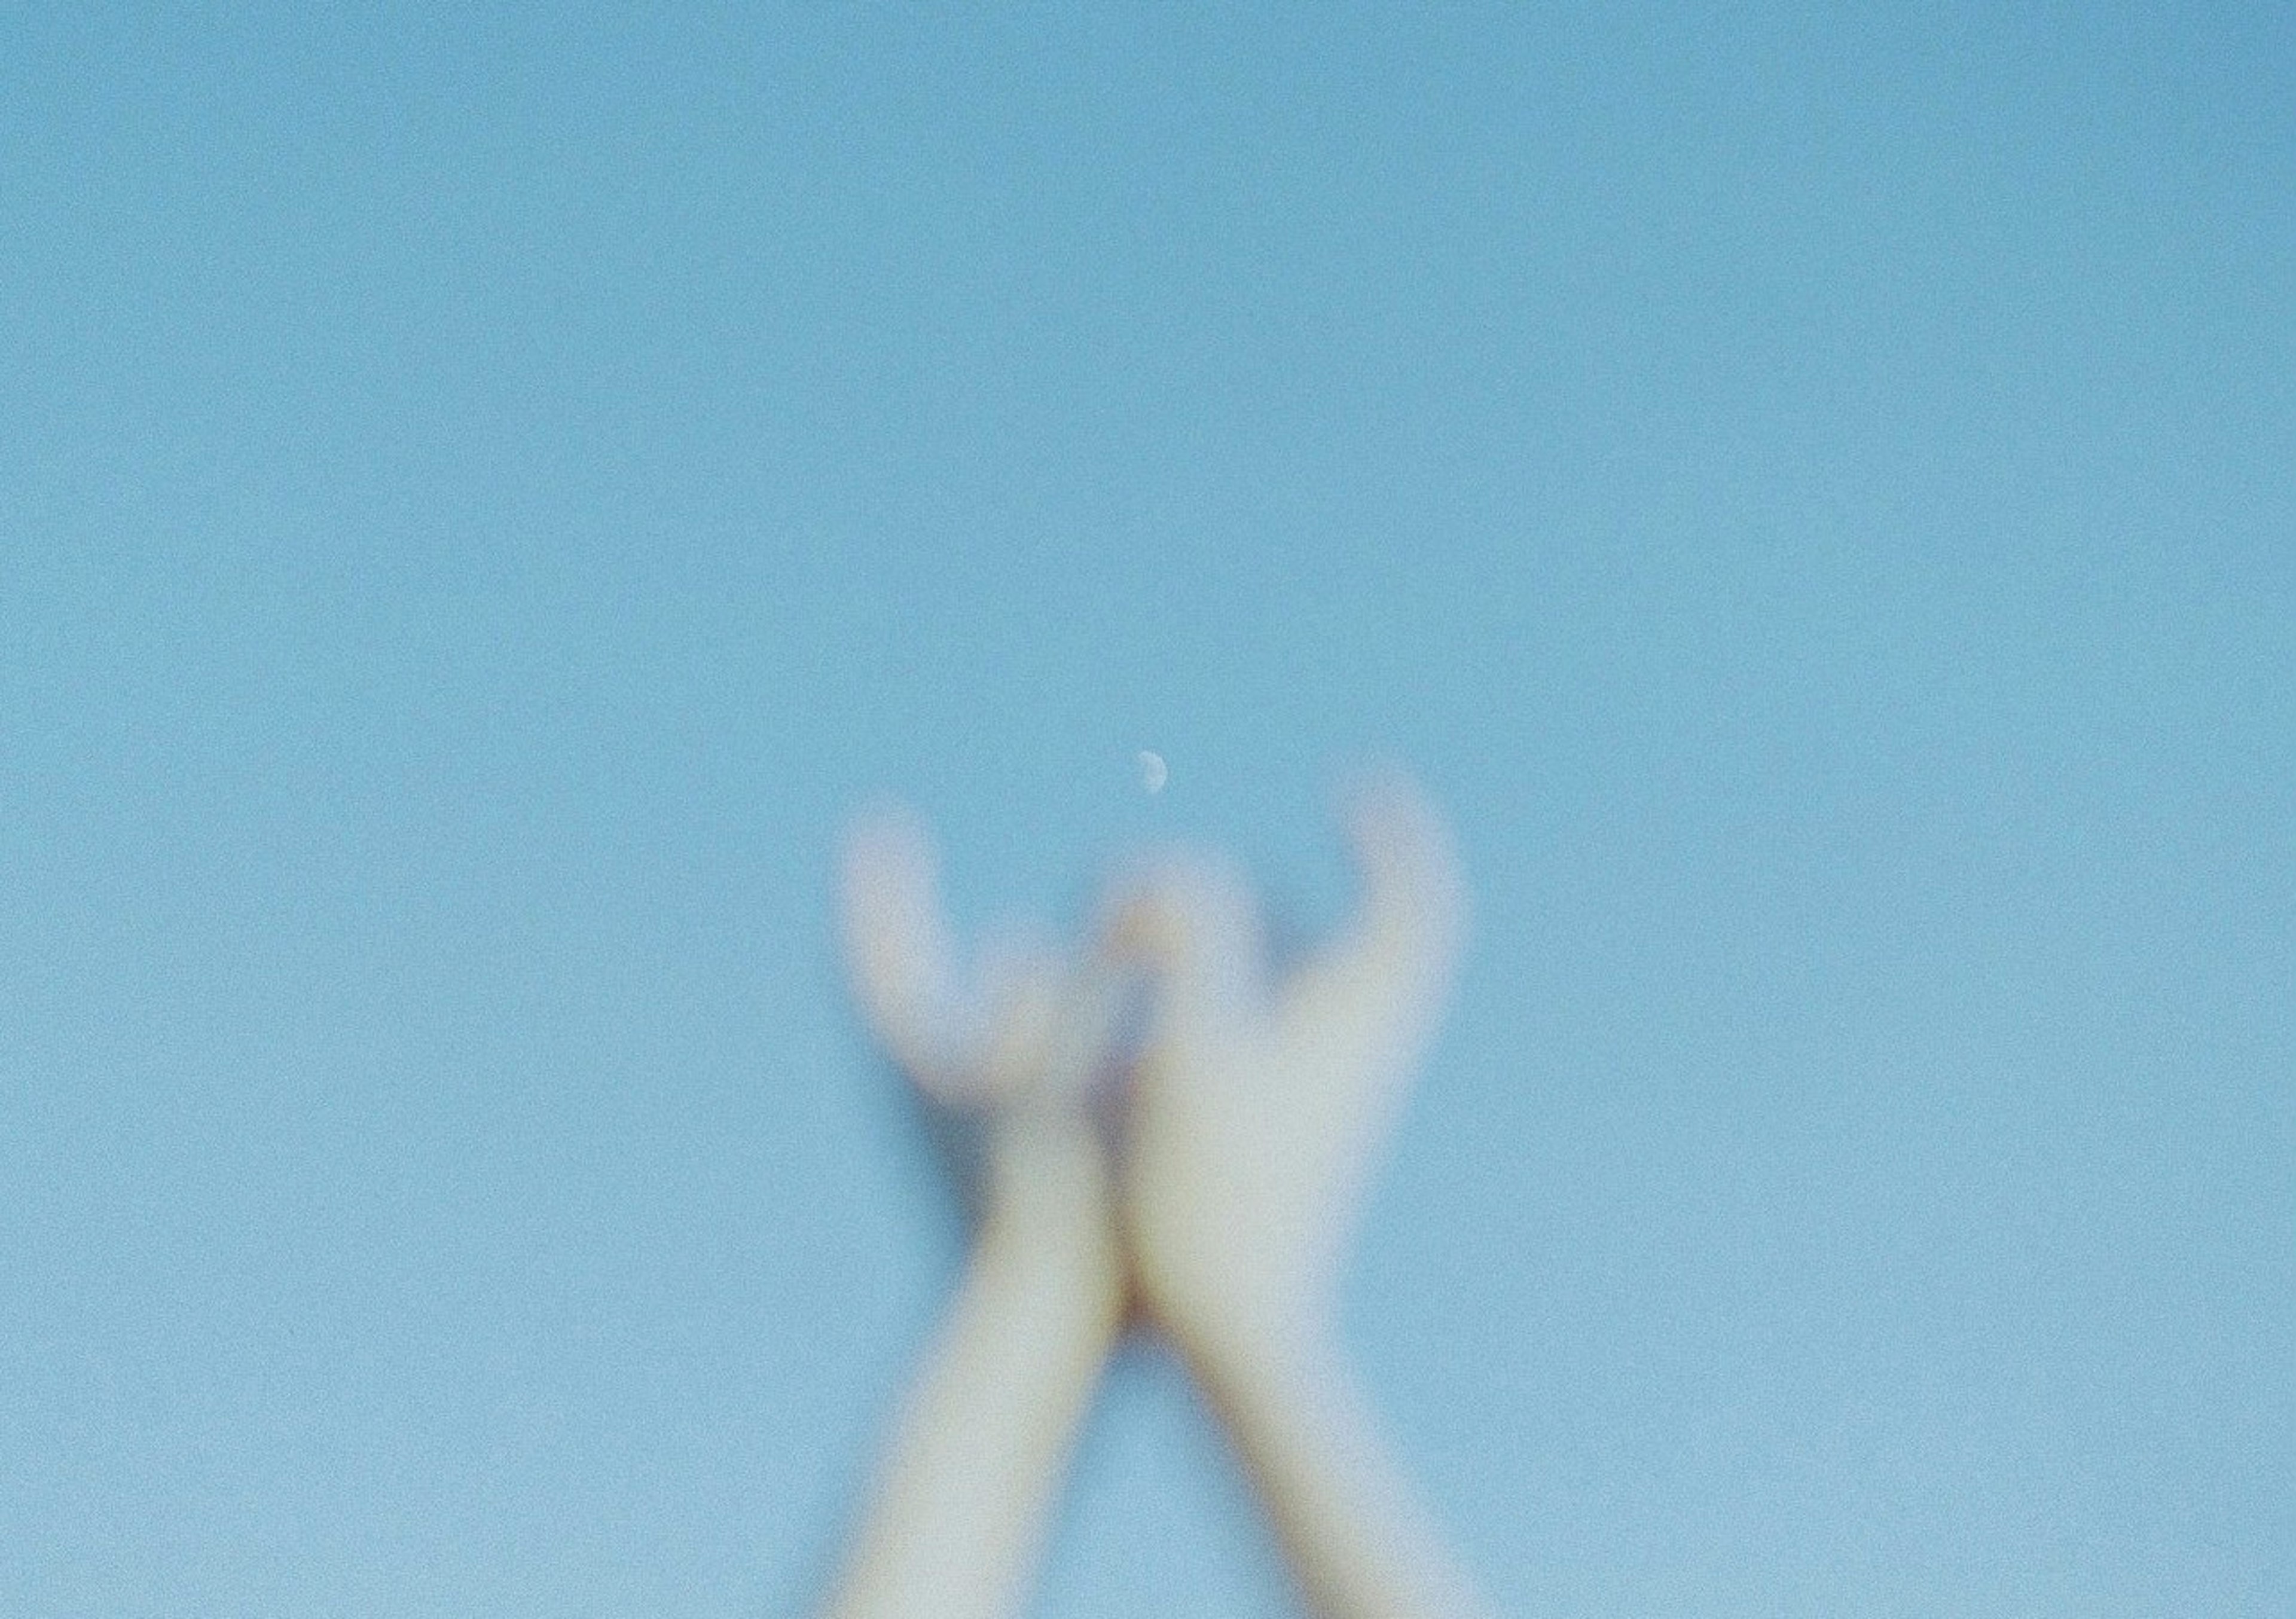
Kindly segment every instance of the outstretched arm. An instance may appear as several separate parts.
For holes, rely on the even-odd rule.
[[[826,1613],[828,1619],[995,1619],[1019,1610],[1077,1433],[1121,1321],[1125,1289],[1104,1155],[1086,1108],[1086,1092],[1109,1039],[1114,1001],[1104,982],[1044,959],[1010,961],[992,1001],[957,980],[934,886],[930,847],[914,822],[888,817],[863,826],[848,844],[842,895],[846,951],[856,994],[882,1043],[931,1103],[976,1114],[988,1145],[979,1222],[959,1288],[894,1425],[868,1506]]]
[[[1343,1361],[1327,1348],[1305,1354],[1234,1345],[1190,1356],[1207,1398],[1231,1435],[1310,1610],[1322,1619],[1470,1619],[1485,1612],[1483,1602],[1390,1453],[1374,1413]]]
[[[1430,805],[1398,781],[1360,797],[1350,824],[1363,892],[1357,916],[1337,938],[1278,983],[1269,979],[1253,896],[1239,878],[1214,864],[1168,864],[1117,906],[1107,936],[1111,957],[1145,968],[1155,985],[1155,1011],[1137,1064],[1126,1132],[1121,1211],[1136,1284],[1146,1309],[1176,1343],[1232,1435],[1311,1607],[1325,1619],[1460,1619],[1482,1608],[1395,1467],[1339,1351],[1333,1313],[1340,1263],[1368,1171],[1406,1092],[1446,991],[1461,928],[1461,888],[1447,832]]]
[[[984,1619],[1019,1612],[1076,1434],[1120,1325],[1122,1289],[1096,1148],[1080,1155],[1073,1143],[1018,1125],[1034,1139],[1000,1142],[996,1151],[1029,1161],[993,1178],[1014,1183],[993,1189],[956,1296],[898,1417],[839,1590],[826,1611],[832,1619]]]

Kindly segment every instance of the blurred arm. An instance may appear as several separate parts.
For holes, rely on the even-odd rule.
[[[1312,1609],[1324,1619],[1439,1619],[1484,1611],[1405,1484],[1338,1352],[1334,1303],[1343,1252],[1376,1151],[1391,1127],[1442,1005],[1464,931],[1464,892],[1447,828],[1409,783],[1394,777],[1357,797],[1349,817],[1362,896],[1349,924],[1288,975],[1270,975],[1254,895],[1238,873],[1204,860],[1169,860],[1118,901],[1104,929],[1106,956],[1149,974],[1155,1002],[1127,1113],[1121,1206],[1135,1282],[1146,1312],[1176,1344],[1230,1433]]]
[[[1113,1231],[1108,1218],[1097,1146],[1021,1124],[1029,1138],[1000,1144],[1002,1165],[955,1299],[906,1399],[846,1570],[825,1612],[830,1619],[990,1619],[1016,1613],[1037,1560],[1074,1440],[1120,1325],[1123,1292]]]
[[[1009,955],[977,983],[962,979],[939,895],[931,839],[914,816],[891,810],[857,823],[846,845],[840,899],[846,960],[856,998],[877,1038],[930,1104],[978,1118],[988,1144],[980,1217],[955,1297],[902,1402],[842,1575],[824,1610],[832,1619],[998,1619],[1020,1608],[1073,1443],[1120,1324],[1125,1288],[1104,1152],[1089,1112],[1087,1090],[1104,1056],[1117,1006],[1110,982],[1046,956]]]
[[[1477,1619],[1488,1610],[1394,1463],[1358,1386],[1336,1357],[1278,1353],[1263,1348],[1215,1347],[1198,1343],[1189,1351],[1192,1369],[1230,1435],[1311,1612],[1322,1619]]]

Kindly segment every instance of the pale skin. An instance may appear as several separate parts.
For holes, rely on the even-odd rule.
[[[1391,1462],[1340,1350],[1333,1318],[1341,1263],[1368,1171],[1398,1108],[1447,993],[1464,921],[1456,863],[1441,822],[1413,789],[1393,780],[1357,796],[1349,820],[1363,897],[1350,923],[1291,972],[1271,976],[1250,889],[1218,865],[1175,858],[1146,871],[1111,903],[1095,951],[1075,964],[1040,957],[1013,965],[993,998],[957,982],[932,889],[930,856],[914,823],[883,820],[863,830],[848,848],[845,935],[857,994],[883,1044],[931,1100],[981,1111],[988,1135],[982,1217],[956,1301],[909,1396],[831,1615],[1005,1615],[1018,1611],[1076,1430],[1129,1302],[1174,1344],[1231,1435],[1310,1609],[1326,1619],[1422,1619],[1484,1611]],[[1117,993],[1126,974],[1145,978],[1151,1006],[1111,1146],[1095,1129],[1086,1092],[1116,1036]]]
[[[878,1039],[931,1103],[978,1117],[985,1135],[978,1223],[957,1294],[897,1419],[869,1507],[825,1613],[832,1619],[994,1619],[1020,1610],[1083,1414],[1121,1326],[1126,1290],[1105,1156],[1087,1110],[1087,1088],[1104,1048],[1115,1003],[1099,979],[1039,955],[1009,959],[988,984],[960,978],[939,902],[929,845],[914,821],[889,814],[863,824],[848,841],[841,888],[843,937],[855,994]]]
[[[1272,977],[1250,890],[1223,868],[1198,862],[1168,863],[1115,909],[1109,948],[1152,969],[1156,1007],[1135,1072],[1120,1175],[1120,1214],[1134,1283],[1148,1312],[1177,1345],[1230,1433],[1311,1609],[1326,1619],[1423,1619],[1480,1614],[1483,1606],[1408,1490],[1345,1362],[1333,1320],[1341,1264],[1375,1152],[1390,1131],[1446,997],[1464,927],[1462,887],[1447,832],[1430,805],[1400,780],[1360,793],[1349,817],[1362,896],[1352,920],[1295,969]]]

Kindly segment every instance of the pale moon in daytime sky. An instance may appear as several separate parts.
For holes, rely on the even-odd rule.
[[[1137,763],[1143,784],[1148,793],[1152,795],[1160,792],[1166,783],[1168,773],[1165,760],[1157,752],[1144,750],[1137,754]]]

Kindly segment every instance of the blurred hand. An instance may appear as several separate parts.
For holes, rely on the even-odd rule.
[[[1173,859],[1152,870],[1113,905],[1103,945],[1110,960],[1146,969],[1153,988],[1152,1010],[1134,1073],[1119,1196],[1135,1284],[1146,1308],[1191,1353],[1291,1353],[1319,1345],[1329,1334],[1339,1264],[1374,1153],[1391,1124],[1447,993],[1464,928],[1464,895],[1449,835],[1434,810],[1406,781],[1389,779],[1356,796],[1346,819],[1362,890],[1357,912],[1331,941],[1279,979],[1271,979],[1259,917],[1248,887],[1229,869],[1199,859]]]
[[[1013,946],[986,953],[972,975],[960,973],[939,893],[934,853],[921,822],[906,812],[890,809],[861,820],[846,840],[841,883],[842,936],[853,992],[876,1038],[929,1105],[982,1132],[985,1153],[980,1212],[985,1223],[1006,1231],[1016,1222],[1049,1239],[1048,1222],[1068,1222],[1070,1238],[1108,1236],[1109,1174],[1090,1114],[1090,1094],[1107,1064],[1118,1009],[1115,980],[1094,964],[1064,961],[1048,950]]]
[[[844,951],[856,998],[875,1035],[929,1103],[971,1124],[985,1147],[977,1231],[955,1297],[905,1396],[847,1559],[824,1607],[831,1619],[1005,1619],[1021,1610],[1066,1460],[1121,1322],[1125,1285],[1106,1157],[1090,1114],[1088,1092],[1112,1043],[1116,1001],[1103,970],[1040,952],[1012,952],[966,979],[955,970],[928,839],[913,817],[886,813],[858,824],[845,846],[840,889]]]

